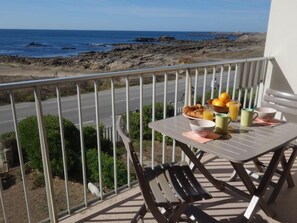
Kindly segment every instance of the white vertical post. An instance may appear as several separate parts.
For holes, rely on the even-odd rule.
[[[164,87],[163,108],[163,119],[166,119],[167,103],[167,85],[168,77],[167,72],[165,72],[164,77]],[[165,163],[165,147],[166,145],[165,136],[166,135],[162,134],[162,163]]]
[[[235,98],[236,86],[238,71],[238,64],[235,65],[234,80],[233,87],[232,100],[236,99]],[[238,101],[240,99],[239,97]]]
[[[22,179],[23,188],[24,192],[24,196],[26,205],[26,208],[28,220],[29,223],[31,222],[31,218],[29,204],[27,188],[26,183],[27,181],[25,177],[25,170],[23,156],[20,140],[17,117],[15,103],[14,97],[12,92],[11,91],[10,96],[11,106],[15,133],[16,140],[18,152],[20,167]],[[5,217],[5,211],[3,211],[4,219]],[[2,206],[4,209],[3,203]]]
[[[2,181],[1,174],[0,177],[0,197],[2,209],[3,217],[5,223],[8,222],[7,219],[6,214],[6,210],[4,202],[3,190]],[[30,222],[30,217],[29,220]]]
[[[100,134],[101,134],[100,129],[100,125],[99,106],[99,96],[98,82],[96,81],[94,81],[94,86],[95,104],[96,121],[96,125],[97,143],[97,150],[98,168],[98,172],[99,180],[98,178],[100,198],[103,200],[103,192],[102,173],[102,169],[101,150],[101,139]]]
[[[207,67],[205,67],[204,70],[204,75],[203,86],[203,90],[202,103],[203,107],[205,105],[206,91],[206,83],[208,71],[207,72]]]
[[[186,71],[186,75],[185,90],[185,101],[184,105],[191,105],[192,93],[191,79],[190,74],[188,68]]]
[[[222,89],[223,75],[224,71],[224,67],[222,64],[221,66],[220,80],[219,85],[219,91],[218,96],[221,94],[223,89]]]
[[[129,103],[130,99],[129,86],[129,77],[126,77],[125,81],[126,83],[126,127],[128,134],[130,131],[130,107]],[[128,186],[130,189],[131,185],[130,168],[130,161],[129,154],[127,151],[127,176]]]
[[[80,88],[79,84],[76,85],[77,89],[77,93],[78,111],[79,124],[80,138],[81,155],[82,167],[83,178],[84,202],[86,208],[88,204],[87,201],[87,187],[86,172],[86,168],[85,155],[84,146],[83,127],[82,115],[81,96]]]
[[[214,90],[216,87],[216,79],[215,74],[216,76],[216,69],[214,65],[213,67],[212,81],[211,84],[211,98],[214,98]]]
[[[178,98],[178,89],[179,79],[179,75],[178,71],[176,71],[175,78],[175,89],[174,104],[174,116],[178,115],[177,114]],[[172,151],[172,162],[176,161],[175,160],[175,156],[176,142],[177,141],[173,140]]]
[[[61,146],[63,163],[64,175],[65,191],[66,195],[67,209],[69,215],[70,213],[70,207],[69,192],[68,183],[67,158],[66,150],[65,148],[64,125],[63,121],[61,103],[60,90],[58,86],[56,86],[56,90],[57,102],[58,110],[59,124],[60,130]]]
[[[154,123],[155,119],[155,106],[156,100],[155,102],[156,90],[156,77],[154,73],[152,77],[153,78],[152,85],[152,120]],[[152,146],[151,161],[151,165],[152,169],[154,167],[155,151],[155,132],[156,131],[152,130]]]
[[[231,70],[231,66],[229,63],[228,68],[227,80],[226,87],[226,92],[229,93],[229,89],[230,79]]]
[[[48,205],[49,217],[50,221],[54,223],[57,222],[57,217],[54,193],[52,182],[52,177],[50,163],[49,156],[47,139],[45,129],[43,118],[43,115],[41,101],[41,97],[39,88],[35,87],[34,92],[35,101],[37,120],[39,133],[40,143],[41,152],[43,165],[44,175],[46,190],[47,201]]]
[[[112,104],[111,102],[112,108],[112,132],[113,150],[114,168],[114,189],[116,195],[117,193],[117,159],[116,148],[115,133],[116,129],[115,118],[115,94],[114,81],[111,77],[110,82],[111,80],[111,96]]]
[[[139,103],[140,109],[139,108],[140,113],[140,121],[139,119],[140,123],[140,162],[142,165],[143,161],[143,77],[141,76],[139,77],[140,81],[140,90],[139,88],[140,92],[139,91],[140,95],[140,105]]]
[[[197,98],[198,92],[197,94],[198,88],[198,77],[199,73],[198,72],[198,68],[196,68],[195,71],[195,76],[194,91],[194,104],[197,104]]]

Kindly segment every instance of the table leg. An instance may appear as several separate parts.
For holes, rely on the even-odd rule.
[[[177,143],[185,153],[188,157],[198,169],[218,190],[222,191],[225,187],[224,187],[222,182],[214,178],[210,173],[204,166],[200,161],[200,159],[197,159],[197,157],[195,155],[187,145],[181,142],[177,141]]]
[[[283,156],[282,161],[283,171],[275,187],[268,200],[268,203],[273,203],[277,197],[286,179],[287,179],[289,188],[290,186],[293,187],[294,185],[294,183],[292,177],[290,173],[291,168],[295,160],[297,153],[297,149],[293,149],[288,161],[287,163],[284,156],[284,153]]]
[[[248,222],[250,218],[253,214],[258,203],[260,205],[262,209],[268,216],[273,217],[275,216],[275,212],[270,208],[264,200],[263,197],[272,178],[274,174],[280,160],[284,152],[284,148],[279,148],[281,149],[276,150],[268,166],[260,183],[257,188],[255,186],[250,178],[247,173],[242,163],[231,163],[234,168],[238,174],[244,184],[248,190],[253,196],[247,209],[244,215],[244,218],[246,218]]]

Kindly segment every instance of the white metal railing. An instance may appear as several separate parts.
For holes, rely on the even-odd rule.
[[[129,112],[138,108],[139,116],[140,145],[139,149],[140,159],[143,164],[144,158],[144,150],[143,146],[144,134],[143,118],[144,113],[143,106],[152,103],[152,113],[151,120],[155,120],[156,102],[163,103],[163,118],[166,118],[167,103],[172,103],[174,108],[174,115],[180,114],[182,105],[197,103],[199,98],[200,103],[205,104],[208,92],[211,98],[216,97],[222,92],[226,91],[232,95],[232,99],[242,99],[243,107],[252,107],[258,104],[262,97],[267,63],[272,58],[252,58],[248,59],[231,60],[147,69],[83,75],[72,77],[57,78],[0,84],[0,94],[8,94],[10,98],[10,109],[2,105],[0,112],[11,113],[12,118],[1,119],[5,114],[1,113],[0,124],[1,134],[7,131],[14,131],[16,136],[24,197],[26,207],[22,209],[27,212],[27,220],[31,223],[34,209],[30,201],[27,184],[18,125],[19,121],[29,115],[37,115],[39,133],[45,181],[47,199],[48,215],[45,219],[56,223],[59,216],[68,216],[75,210],[88,207],[90,203],[105,199],[109,194],[116,194],[124,187],[131,187],[131,173],[129,161],[127,157],[127,170],[128,180],[127,185],[118,188],[117,167],[117,146],[118,138],[115,126],[115,115],[125,113],[129,132],[131,120]],[[55,201],[55,195],[49,160],[49,150],[43,118],[45,113],[53,113],[59,117],[59,121],[64,172],[66,209],[58,213]],[[83,178],[81,182],[83,186],[83,199],[80,205],[72,205],[69,196],[69,177],[68,177],[62,118],[67,118],[76,123],[80,132],[80,139],[81,157]],[[83,126],[89,123],[96,127],[97,135],[97,151],[99,182],[92,182],[98,186],[100,194],[99,198],[88,198],[87,175]],[[112,125],[104,130],[103,137],[111,140],[113,144],[114,174],[114,190],[105,193],[102,184],[102,171],[100,122],[108,122]],[[14,92],[28,88],[34,91],[34,102],[23,105],[15,102]],[[158,162],[173,161],[177,160],[174,140],[170,158],[165,155],[166,137],[163,135],[161,158]],[[55,104],[50,100],[42,101],[40,91],[44,87],[53,87],[56,97]],[[60,87],[66,83],[76,87],[76,99],[71,96],[61,96]],[[155,145],[156,133],[152,131],[151,144],[151,165],[156,164],[156,150]],[[6,222],[10,221],[7,217],[7,212],[12,211],[5,208],[4,192],[0,184],[0,195],[3,212],[2,216]],[[93,93],[83,94],[81,85],[87,82],[93,82]],[[105,80],[110,82],[109,90],[99,90],[100,83]],[[120,77],[124,86],[115,88],[115,82]],[[35,112],[26,112],[24,106],[35,108]],[[74,102],[69,109],[63,109],[70,100]],[[86,120],[86,116],[93,117],[93,120]],[[86,101],[90,96],[91,102]],[[132,81],[138,83],[132,85]],[[71,110],[75,112],[70,114]]]

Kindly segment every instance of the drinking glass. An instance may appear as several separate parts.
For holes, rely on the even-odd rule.
[[[231,101],[229,107],[229,116],[233,122],[236,122],[238,118],[239,109],[240,105],[239,101]]]
[[[213,111],[210,106],[206,105],[205,107],[204,105],[203,114],[203,119],[204,119],[208,120],[213,121]]]

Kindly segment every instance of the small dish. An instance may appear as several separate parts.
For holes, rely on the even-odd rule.
[[[277,110],[274,109],[269,107],[257,107],[255,110],[256,113],[258,113],[258,118],[264,120],[269,120],[273,119],[277,111]]]
[[[206,137],[213,131],[215,127],[215,123],[214,122],[209,120],[200,119],[198,120],[192,120],[190,123],[191,130],[195,132],[197,134],[202,137]]]

